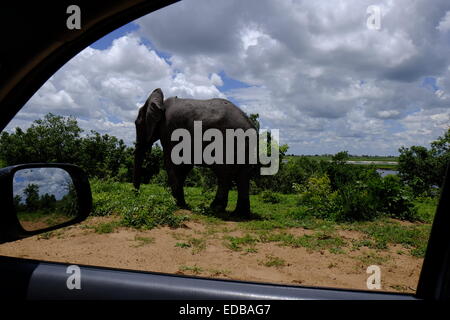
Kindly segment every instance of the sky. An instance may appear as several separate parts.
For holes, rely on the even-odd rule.
[[[65,116],[74,115],[83,129],[112,134],[131,145],[135,139],[134,121],[139,108],[155,88],[161,88],[167,97],[206,99],[218,97],[229,99],[247,113],[259,113],[262,128],[279,129],[281,143],[288,143],[290,154],[315,154],[334,153],[345,150],[351,154],[397,155],[400,146],[422,145],[428,146],[449,128],[450,118],[450,0],[384,0],[375,2],[381,15],[377,16],[367,8],[374,4],[374,0],[297,0],[185,0],[133,21],[92,44],[67,63],[45,83],[7,127],[9,131],[18,126],[26,129],[35,120],[49,112]]]
[[[31,184],[37,185],[39,189],[39,195],[41,196],[45,194],[54,195],[57,201],[59,200],[68,193],[68,189],[61,186],[66,186],[73,181],[72,180],[67,172],[60,168],[29,168],[25,169],[21,169],[14,174],[13,189],[13,196],[20,195],[23,203],[26,199],[25,198],[24,191],[27,186]]]

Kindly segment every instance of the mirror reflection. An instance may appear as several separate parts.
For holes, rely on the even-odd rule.
[[[20,223],[25,230],[30,231],[34,231],[58,225],[71,220],[76,216],[78,209],[76,191],[70,176],[66,171],[60,168],[28,168],[19,170],[15,173],[13,181],[13,192],[15,209]]]

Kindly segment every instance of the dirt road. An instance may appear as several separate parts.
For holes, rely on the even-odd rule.
[[[366,282],[369,275],[365,272],[369,265],[376,264],[381,267],[382,291],[407,292],[411,293],[415,291],[423,259],[412,257],[402,246],[391,246],[386,250],[379,250],[362,247],[357,249],[348,247],[342,252],[331,252],[327,250],[313,250],[302,247],[283,246],[277,242],[234,243],[229,240],[247,236],[245,231],[237,228],[236,222],[225,222],[212,227],[198,221],[188,221],[183,228],[172,229],[165,227],[142,231],[123,227],[103,228],[114,223],[114,217],[90,217],[84,223],[10,243],[0,244],[0,255],[20,257],[76,264],[93,265],[129,269],[182,274],[199,276],[297,285],[335,287],[367,290]],[[340,238],[350,241],[362,239],[364,235],[355,231],[339,231]],[[296,236],[307,234],[313,231],[300,228],[283,230]]]

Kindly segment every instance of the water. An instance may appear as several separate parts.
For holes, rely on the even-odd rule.
[[[398,171],[394,170],[389,170],[377,169],[377,171],[382,177],[386,177],[385,176],[390,174],[395,175],[399,174],[398,173]]]

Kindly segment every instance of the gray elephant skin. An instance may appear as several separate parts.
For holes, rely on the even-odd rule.
[[[171,158],[172,149],[179,141],[171,141],[172,133],[175,129],[182,128],[188,130],[192,137],[194,136],[194,121],[202,121],[202,133],[211,127],[220,130],[225,138],[225,129],[241,129],[245,131],[249,129],[256,129],[245,113],[228,100],[222,99],[197,100],[172,97],[165,100],[162,90],[158,88],[153,91],[145,103],[139,110],[138,116],[135,122],[136,130],[136,140],[133,183],[135,188],[139,189],[141,181],[141,170],[144,156],[146,152],[159,139],[163,149],[164,163],[168,176],[168,182],[172,193],[179,207],[187,207],[184,197],[184,183],[188,174],[193,167],[194,162],[178,164],[174,164]],[[255,166],[248,163],[247,161],[243,164],[228,164],[224,160],[224,164],[218,164],[214,163],[210,165],[202,164],[211,168],[217,177],[217,191],[214,199],[211,204],[211,208],[215,211],[224,211],[228,202],[228,194],[233,182],[236,183],[238,195],[237,204],[234,213],[244,216],[250,215],[249,181],[254,171]],[[226,149],[222,152],[225,159]],[[203,142],[203,148],[209,143]],[[194,157],[193,145],[191,156]]]

